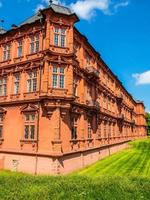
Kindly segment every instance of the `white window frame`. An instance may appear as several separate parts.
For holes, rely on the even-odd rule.
[[[11,48],[10,44],[6,44],[8,45],[3,46],[3,61],[11,60],[10,59],[10,48]]]
[[[33,112],[29,113],[24,113],[24,139],[27,140],[36,140],[37,134],[36,123],[37,125],[37,116],[35,112],[31,113]],[[34,127],[34,133],[32,137],[32,133],[31,128]],[[28,126],[28,133],[26,136],[26,129]]]
[[[0,77],[0,96],[6,96],[7,92],[7,77],[6,76],[4,77]]]
[[[35,70],[27,72],[27,77],[28,75],[27,82],[27,92],[29,93],[38,91],[37,90],[37,70]]]
[[[52,68],[52,88],[56,88],[63,89],[65,88],[65,67],[61,66],[55,66],[55,64]],[[63,77],[63,83],[61,86],[61,77]]]
[[[54,27],[54,46],[56,46],[64,48],[66,47],[66,28],[62,28]]]
[[[21,40],[19,40],[18,43],[17,56],[20,57],[22,56],[23,50],[22,52],[23,45],[23,41]]]
[[[36,53],[39,52],[40,48],[40,38],[39,34],[35,34],[37,35],[32,35],[30,38],[30,54]]]
[[[14,74],[14,94],[19,94],[20,84],[20,74]]]

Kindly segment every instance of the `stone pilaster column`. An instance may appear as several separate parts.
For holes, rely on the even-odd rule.
[[[61,146],[62,148],[61,133],[61,120],[60,111],[60,107],[57,107],[55,111],[55,120],[54,135],[54,139],[52,143],[53,143],[53,151],[55,154],[59,154],[62,153],[62,149]]]

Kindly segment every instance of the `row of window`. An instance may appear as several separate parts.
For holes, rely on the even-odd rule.
[[[105,123],[105,122],[98,125],[98,137],[100,138],[102,137],[102,133],[105,138],[107,137],[111,137],[116,135],[116,131],[120,132],[119,131],[118,128],[117,128],[115,123],[109,124],[111,123]],[[71,139],[77,139],[78,135],[78,122],[77,118],[73,118],[72,122],[72,126]],[[88,139],[91,139],[92,137],[92,123],[91,119],[88,119],[87,124],[87,135]],[[129,126],[124,126],[121,132],[121,134],[127,134],[127,135],[131,133],[132,131],[133,133],[133,128]]]
[[[52,76],[52,87],[55,88],[59,88],[63,89],[65,85],[65,76],[64,67],[59,67],[55,66],[53,67]],[[37,70],[33,70],[33,71],[28,72],[27,83],[27,92],[36,92],[37,90]],[[0,96],[6,96],[7,90],[7,77],[0,77]],[[20,78],[20,74],[18,73],[16,74],[14,74],[13,93],[15,94],[19,94]]]
[[[37,53],[39,50],[39,35],[34,35],[30,37],[30,54],[35,53]],[[11,53],[11,46],[12,45],[8,44],[4,46],[3,49],[3,61],[11,60],[10,59],[11,55],[10,51]],[[23,39],[21,39],[18,41],[17,48],[17,57],[21,57],[23,54]]]
[[[56,28],[54,30],[54,45],[56,46],[65,47],[66,45],[66,29]],[[39,52],[40,46],[39,47],[40,43],[40,38],[39,34],[35,34],[37,35],[32,35],[30,38],[30,54],[36,53]],[[3,46],[3,61],[5,61],[10,60],[11,54],[11,45],[9,44]],[[23,54],[23,39],[19,39],[21,40],[18,40],[17,47],[17,57],[21,57]]]
[[[32,114],[25,114],[24,117],[24,136],[23,136],[25,140],[34,140],[36,135],[36,116],[33,112]],[[0,115],[0,139],[3,138],[3,124],[4,116],[2,115]]]
[[[25,113],[24,116],[24,139],[27,140],[32,140],[36,139],[36,133],[37,117],[36,113],[32,112],[34,113]],[[103,133],[104,137],[110,136],[114,136],[116,131],[116,127],[115,123],[111,124],[111,125],[108,123],[103,123],[98,126],[98,136],[101,137],[102,130],[103,128]],[[71,134],[71,139],[77,139],[78,135],[78,120],[75,116],[74,118],[73,116],[71,126],[72,127]],[[92,138],[92,118],[89,118],[87,122],[87,135],[89,139]],[[4,116],[2,115],[0,115],[0,138],[3,138],[3,126]],[[133,131],[132,127],[128,126],[125,126],[122,131],[122,133],[129,134],[130,134],[131,130],[133,133]]]

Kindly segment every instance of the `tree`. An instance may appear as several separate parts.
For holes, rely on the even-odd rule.
[[[150,137],[150,113],[146,113],[146,117],[147,125],[148,134]]]

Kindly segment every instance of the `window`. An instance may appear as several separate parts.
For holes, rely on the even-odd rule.
[[[101,125],[103,124],[99,124],[98,127],[98,138],[102,137],[101,136]]]
[[[107,134],[106,125],[107,125],[105,121],[104,124],[104,137],[105,139]]]
[[[31,35],[30,42],[30,53],[32,53],[30,54],[35,53],[39,51],[39,35],[33,35],[32,37]]]
[[[59,88],[63,89],[64,87],[65,80],[64,67],[59,67],[55,66],[53,67],[52,82],[52,87],[55,88]]]
[[[74,96],[77,96],[78,94],[77,89],[78,85],[78,81],[76,77],[75,76],[73,83],[73,92]]]
[[[18,41],[18,57],[21,57],[22,55],[22,40]]]
[[[92,134],[91,121],[92,120],[88,119],[88,138],[92,138]]]
[[[72,126],[71,139],[77,139],[77,118],[73,118],[72,121]]]
[[[36,71],[32,71],[28,73],[27,86],[27,92],[36,92],[37,88],[37,71],[35,70]]]
[[[4,138],[3,137],[3,115],[0,115],[0,139]]]
[[[24,139],[29,140],[27,139],[31,140],[34,140],[35,138],[35,130],[36,120],[36,116],[33,112],[33,114],[25,114],[25,120],[24,135]]]
[[[20,75],[19,74],[15,74],[14,77],[14,94],[18,94],[19,92],[19,87]]]
[[[87,66],[90,66],[91,62],[91,58],[89,54],[87,52],[86,54],[86,62]]]
[[[3,51],[3,61],[6,61],[10,59],[10,45],[5,45]]]
[[[87,100],[92,100],[92,88],[91,84],[87,84]]]
[[[7,86],[7,78],[5,77],[2,78],[1,76],[0,81],[0,96],[6,96]]]
[[[54,45],[56,46],[65,47],[66,45],[66,29],[59,28],[55,28],[54,31]]]

